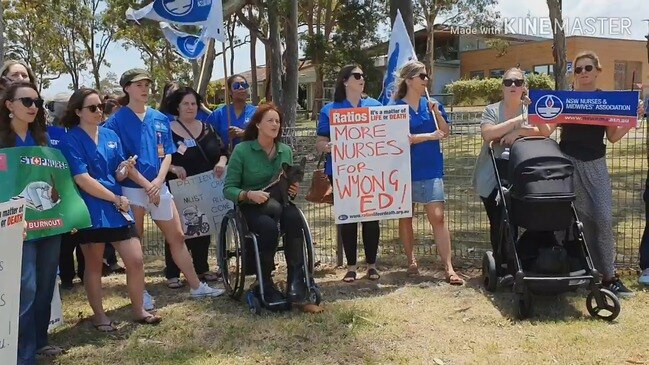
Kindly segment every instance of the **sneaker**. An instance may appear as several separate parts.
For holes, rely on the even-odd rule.
[[[635,295],[635,293],[626,287],[622,281],[616,276],[612,281],[608,282],[603,282],[604,288],[608,289],[615,294],[618,298],[626,298],[631,297]]]
[[[37,359],[41,359],[51,357],[57,356],[65,352],[64,351],[61,347],[60,347],[52,345],[47,345],[37,350],[36,355]]]
[[[197,289],[190,289],[190,294],[191,298],[217,297],[225,293],[224,289],[213,288],[204,283],[202,281]]]
[[[155,301],[151,295],[150,295],[146,289],[143,292],[143,306],[145,311],[150,311],[154,309],[155,307]]]
[[[649,268],[643,270],[638,280],[639,283],[645,285],[649,285]]]

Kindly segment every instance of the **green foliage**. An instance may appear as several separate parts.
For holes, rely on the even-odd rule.
[[[459,80],[450,84],[446,85],[445,92],[453,94],[453,99],[456,104],[463,105],[471,105],[478,101],[485,101],[488,103],[494,103],[502,99],[502,78],[487,78],[483,79]],[[545,74],[539,75],[531,74],[526,76],[529,89],[554,89],[554,81],[549,75]]]

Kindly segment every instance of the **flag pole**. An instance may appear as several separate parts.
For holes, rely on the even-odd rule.
[[[431,97],[430,97],[429,93],[428,88],[425,89],[426,95],[428,102],[432,103]],[[434,111],[433,114],[433,118],[436,128],[436,130],[439,130],[439,127],[436,116],[434,115]],[[431,111],[432,113],[432,110]]]
[[[223,86],[224,88],[225,110],[227,116],[228,136],[229,143],[228,144],[228,150],[232,151],[233,142],[231,136],[230,138],[229,132],[231,125],[231,119],[229,111],[229,91],[227,86],[228,74],[225,43],[221,41],[222,47],[222,54],[224,74],[224,78],[225,82]]]

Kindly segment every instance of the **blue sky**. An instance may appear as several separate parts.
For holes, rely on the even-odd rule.
[[[568,22],[569,30],[577,32],[594,32],[594,36],[643,40],[648,31],[647,24],[641,20],[649,17],[649,12],[639,10],[648,8],[646,0],[627,0],[621,1],[599,0],[571,0],[564,2],[564,17]],[[520,28],[524,31],[529,30],[540,33],[545,32],[541,21],[536,23],[524,20],[528,14],[534,18],[548,18],[548,12],[546,0],[500,0],[497,8],[503,17],[509,19],[512,28]],[[129,68],[144,66],[137,51],[132,49],[126,51],[117,42],[110,47],[106,57],[112,66],[102,68],[102,76],[111,71],[119,75]],[[250,69],[249,44],[235,49],[235,63],[234,72],[242,72]],[[65,76],[53,81],[49,89],[44,91],[44,97],[50,97],[58,92],[67,91],[70,80],[69,76]],[[223,77],[223,61],[219,56],[215,62],[212,79],[217,79]],[[257,61],[260,65],[265,62],[265,54],[263,45],[259,41],[256,48]],[[88,75],[83,75],[81,84],[92,85],[92,78]],[[247,29],[237,29],[237,34],[241,39],[248,34]],[[588,19],[595,27],[588,28],[584,25]],[[387,40],[388,34],[383,36]],[[226,58],[229,66],[229,57]]]

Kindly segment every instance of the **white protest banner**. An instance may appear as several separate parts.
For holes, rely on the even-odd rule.
[[[334,212],[336,219],[336,224],[400,218],[412,216],[411,181],[409,131],[409,115],[407,106],[393,106],[338,109],[332,110],[330,114],[334,189]]]
[[[179,179],[169,180],[169,186],[170,190],[173,195],[183,226],[184,233],[186,238],[190,238],[209,235],[218,235],[220,228],[222,219],[229,210],[234,208],[234,204],[223,196],[223,187],[225,174],[218,180],[212,171],[208,171],[203,173],[187,177],[184,181]]]
[[[18,326],[22,253],[25,199],[15,199],[0,204],[0,364],[15,364],[17,360]]]
[[[60,295],[59,284],[59,280],[58,275],[54,287],[54,291],[51,303],[51,311],[50,320],[48,328],[48,333],[50,333],[56,328],[63,324],[62,303]]]

